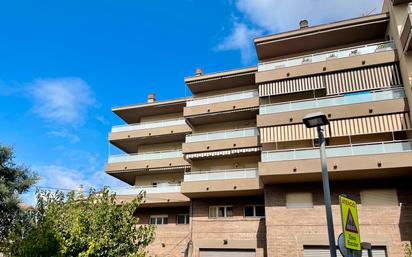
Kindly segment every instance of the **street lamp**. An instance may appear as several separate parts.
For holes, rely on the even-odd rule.
[[[325,140],[323,131],[322,126],[328,125],[329,122],[325,114],[321,112],[307,114],[303,119],[304,124],[308,128],[312,128],[316,127],[317,129],[319,139],[322,174],[323,189],[326,212],[328,231],[330,255],[330,257],[336,257],[336,249],[334,231],[332,212],[331,205],[331,200],[329,182],[328,172],[327,165],[325,147]]]

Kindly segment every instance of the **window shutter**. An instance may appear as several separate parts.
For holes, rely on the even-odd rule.
[[[289,208],[309,208],[313,207],[313,203],[312,194],[308,192],[305,192],[301,193],[287,193],[286,196],[286,207]]]

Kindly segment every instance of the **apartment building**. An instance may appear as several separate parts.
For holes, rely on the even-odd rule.
[[[345,194],[357,201],[362,241],[372,243],[374,256],[404,257],[402,244],[412,240],[412,142],[410,109],[411,97],[412,59],[410,54],[412,31],[412,9],[405,0],[385,0],[382,13],[311,27],[303,20],[298,29],[253,39],[259,63],[255,66],[207,74],[198,68],[193,76],[184,79],[192,97],[157,102],[154,95],[149,95],[146,103],[113,108],[113,112],[125,121],[125,125],[113,127],[109,137],[109,142],[126,153],[110,156],[104,171],[130,184],[131,188],[117,189],[120,201],[126,201],[144,189],[148,195],[137,213],[142,224],[153,224],[157,226],[155,240],[148,249],[153,256],[231,257],[256,256],[282,257],[287,256],[328,256],[328,242],[317,136],[316,131],[305,127],[301,119],[307,114],[320,111],[326,114],[330,122],[325,128],[328,163],[336,238],[342,232],[338,195]]]

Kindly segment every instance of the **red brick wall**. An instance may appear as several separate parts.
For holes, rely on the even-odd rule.
[[[344,193],[359,203],[358,210],[362,242],[368,240],[387,247],[387,252],[390,257],[404,257],[402,243],[411,240],[412,230],[412,188],[410,184],[395,180],[375,181],[366,180],[364,181],[331,182],[332,199],[335,234],[336,238],[342,232],[340,210],[338,203],[338,195]],[[327,241],[327,232],[325,212],[323,202],[322,183],[306,183],[305,184],[277,185],[266,186],[265,189],[267,253],[269,257],[298,256],[303,256],[304,241],[313,245],[320,240]],[[368,189],[384,188],[396,188],[398,193],[399,206],[362,206],[360,199],[360,189]],[[314,204],[314,208],[286,209],[286,192],[312,192]]]

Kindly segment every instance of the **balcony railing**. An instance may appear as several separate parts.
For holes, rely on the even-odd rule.
[[[405,98],[405,93],[403,88],[399,87],[395,88],[387,89],[376,91],[365,91],[353,93],[330,97],[317,98],[306,100],[295,101],[273,104],[264,105],[260,107],[260,114],[267,114],[309,109],[343,105],[376,101],[404,98]]]
[[[395,49],[395,44],[391,41],[386,42],[382,42],[371,44],[353,47],[330,51],[313,54],[294,58],[284,59],[277,61],[259,63],[258,68],[258,72],[272,70],[280,68],[296,66],[308,63],[314,63],[339,58],[343,58],[352,56],[368,54],[373,53],[378,51],[391,50]]]
[[[117,194],[118,195],[136,195],[140,193],[141,191],[145,191],[147,194],[160,193],[166,193],[181,192],[180,188],[181,188],[180,184],[166,184],[168,185],[152,186],[142,186],[128,187],[112,189],[111,191]]]
[[[115,126],[112,127],[112,132],[117,132],[128,131],[145,129],[156,128],[165,127],[169,126],[184,125],[185,123],[185,119],[172,119],[168,120],[164,120],[160,121],[149,122],[134,124],[130,124]]]
[[[186,135],[186,139],[185,142],[188,143],[204,141],[217,140],[235,138],[248,137],[253,136],[257,136],[258,134],[258,129],[256,128],[243,128],[245,129],[240,129],[230,130],[211,132],[207,133],[191,134]]]
[[[181,150],[172,150],[170,151],[152,152],[133,154],[128,154],[114,155],[110,156],[108,161],[109,163],[130,162],[135,161],[154,160],[158,159],[175,158],[182,157],[183,155]]]
[[[335,157],[365,155],[381,154],[388,153],[393,153],[408,152],[412,150],[412,141],[389,141],[391,142],[369,143],[352,145],[332,146],[326,148],[326,155],[328,158]],[[283,161],[291,160],[314,159],[319,158],[319,149],[312,148],[308,149],[282,150],[270,151],[262,152],[262,162]]]
[[[245,91],[239,92],[226,94],[207,97],[197,98],[187,101],[186,106],[190,107],[193,106],[203,105],[217,103],[229,101],[239,100],[244,99],[256,97],[259,95],[257,90],[247,90],[249,91]]]
[[[200,171],[189,172],[184,175],[184,181],[194,181],[215,180],[235,179],[250,178],[255,178],[257,175],[258,169],[256,168],[249,168],[247,169],[236,169],[222,170]]]

